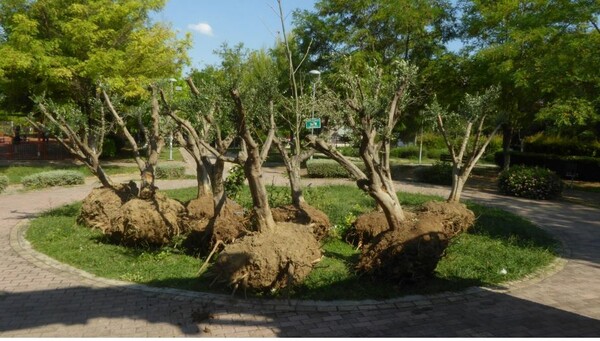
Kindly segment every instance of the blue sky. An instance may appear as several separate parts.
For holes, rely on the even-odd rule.
[[[183,34],[191,31],[193,38],[193,47],[189,52],[191,59],[191,68],[201,68],[205,65],[218,63],[219,59],[212,52],[226,42],[233,46],[242,41],[246,47],[253,49],[272,47],[281,29],[278,14],[273,10],[277,10],[277,0],[169,0],[163,11],[154,16],[159,21],[170,22],[173,28]],[[284,12],[287,16],[286,30],[291,29],[291,13],[295,8],[310,9],[314,7],[315,0],[282,0]]]

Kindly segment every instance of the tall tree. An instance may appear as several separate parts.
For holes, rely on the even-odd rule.
[[[335,0],[321,0],[316,3],[314,12],[306,11],[295,12],[296,32],[301,39],[301,50],[306,51],[309,44],[314,48],[313,60],[319,68],[326,68],[343,54],[354,54],[356,58],[361,58],[365,60],[376,59],[384,64],[398,58],[402,58],[422,67],[421,62],[427,61],[433,54],[444,47],[444,42],[453,37],[454,33],[453,13],[451,2],[446,0],[359,0],[355,1]]]
[[[144,87],[156,79],[173,77],[179,73],[182,66],[187,60],[186,52],[190,39],[177,40],[171,28],[160,23],[153,23],[149,16],[152,11],[160,10],[164,6],[165,0],[40,0],[36,1],[20,0],[0,0],[0,56],[0,88],[7,91],[7,102],[15,104],[14,110],[31,110],[31,103],[24,100],[31,96],[44,94],[57,102],[70,102],[79,106],[83,114],[90,115],[99,81],[128,98],[148,96]]]
[[[564,107],[564,103],[582,103],[567,100],[573,97],[583,98],[594,103],[598,97],[598,77],[591,71],[600,67],[597,55],[598,37],[598,16],[600,12],[600,4],[593,0],[570,1],[564,0],[545,0],[525,1],[504,0],[494,1],[472,0],[462,0],[463,14],[463,38],[467,43],[467,49],[473,57],[475,67],[471,81],[479,88],[500,84],[502,91],[500,97],[501,107],[507,114],[507,122],[503,127],[505,158],[509,157],[508,150],[514,132],[531,124],[536,113],[541,109],[559,103]],[[507,159],[504,164],[509,166]]]

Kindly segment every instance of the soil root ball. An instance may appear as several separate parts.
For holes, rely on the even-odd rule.
[[[135,197],[135,190],[128,185],[118,185],[113,189],[104,187],[94,188],[82,202],[80,213],[77,219],[78,223],[87,227],[99,229],[104,233],[111,228],[111,221],[120,214],[120,209],[123,204]]]
[[[327,215],[323,211],[304,203],[299,206],[289,205],[277,207],[272,210],[273,217],[276,222],[287,222],[305,225],[311,225],[313,233],[316,239],[320,241],[328,235],[331,224]]]
[[[189,201],[186,206],[188,212],[188,216],[193,219],[211,219],[214,215],[214,201],[212,196],[206,195]]]
[[[383,212],[374,211],[360,215],[354,222],[345,237],[345,240],[352,245],[360,247],[371,242],[379,234],[389,229],[389,225]]]
[[[245,212],[242,206],[231,200],[227,199],[227,200],[216,217],[210,221],[207,227],[208,239],[211,242],[206,246],[209,251],[213,246],[219,240],[226,244],[231,243],[247,234]]]
[[[475,222],[474,214],[463,205],[456,203],[429,202],[416,211],[416,218],[406,220],[403,227],[397,230],[388,230],[378,235],[363,251],[357,269],[362,272],[370,274],[374,277],[402,283],[407,282],[416,282],[432,275],[439,261],[444,254],[450,240],[458,234],[467,230]]]
[[[258,291],[277,290],[292,284],[299,283],[309,274],[313,267],[321,258],[321,253],[319,244],[308,226],[289,223],[278,223],[275,230],[246,236],[236,243],[227,245],[218,257],[213,268],[214,273],[220,281],[233,285],[238,285]]]
[[[212,197],[202,197],[191,201],[187,204],[188,215],[185,220],[185,224],[188,232],[184,245],[188,249],[197,251],[202,255],[207,254],[214,246],[216,242],[220,240],[225,244],[231,243],[247,234],[246,223],[244,208],[232,200],[227,199],[216,218],[214,215],[214,202]]]
[[[184,206],[179,202],[161,193],[156,193],[153,198],[145,200],[136,198],[129,201],[122,206],[119,215],[112,220],[112,228],[107,232],[110,236],[126,244],[142,244],[163,245],[169,243],[173,237],[186,232],[184,225],[180,223],[186,212]]]

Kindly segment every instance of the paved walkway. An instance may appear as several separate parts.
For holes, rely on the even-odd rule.
[[[328,302],[231,299],[225,296],[166,289],[157,289],[116,281],[100,279],[52,260],[32,250],[22,236],[23,221],[47,209],[82,199],[95,184],[90,182],[83,186],[0,195],[0,336],[50,337],[54,336],[99,337],[158,337],[181,336],[204,337],[237,336],[469,336],[600,336],[600,210],[558,202],[538,202],[481,192],[466,192],[465,197],[487,205],[500,207],[524,216],[556,235],[565,244],[564,259],[555,263],[554,268],[533,279],[510,285],[507,289],[494,290],[475,288],[463,292],[426,296],[413,296],[383,301],[336,301]],[[397,190],[447,194],[444,188],[400,183]],[[194,180],[158,182],[162,189],[194,185]],[[267,182],[285,183],[285,179],[268,171],[265,175]],[[309,180],[305,183],[321,184],[324,180]]]

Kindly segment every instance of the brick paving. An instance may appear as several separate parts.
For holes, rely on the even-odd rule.
[[[557,236],[564,244],[563,257],[541,273],[531,278],[495,289],[474,288],[458,293],[447,293],[427,296],[415,295],[384,301],[287,301],[232,298],[221,295],[153,288],[112,280],[101,279],[57,262],[32,250],[22,235],[27,220],[44,210],[82,199],[95,184],[90,180],[85,186],[51,189],[24,193],[14,192],[0,196],[0,330],[0,337],[191,337],[362,336],[374,337],[379,336],[481,336],[600,336],[600,209],[552,201],[540,202],[501,196],[485,192],[465,192],[465,198],[522,215]],[[417,185],[404,182],[397,185],[399,190],[447,195],[448,188]],[[158,182],[163,189],[194,185],[194,180]],[[285,183],[285,179],[272,171],[264,174],[268,182]],[[324,180],[306,180],[314,185],[322,185]]]

